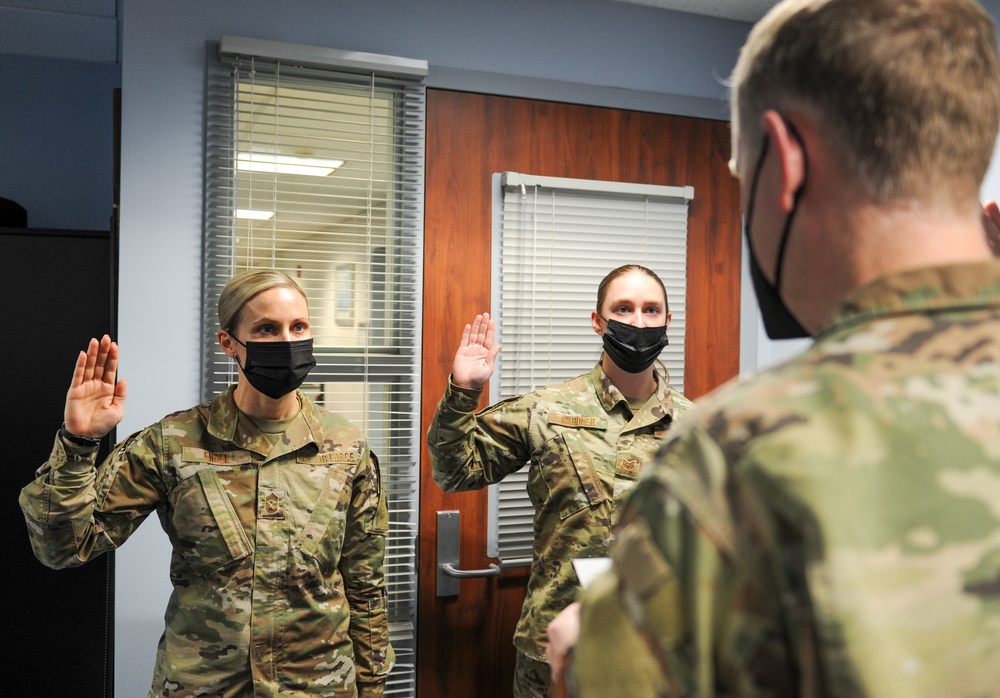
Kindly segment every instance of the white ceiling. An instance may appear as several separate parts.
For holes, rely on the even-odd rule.
[[[120,7],[123,0],[0,0],[0,53],[104,62],[119,62]],[[757,20],[779,0],[614,0],[697,14],[750,22]]]

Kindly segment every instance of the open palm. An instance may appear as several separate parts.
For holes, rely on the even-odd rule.
[[[108,335],[104,335],[101,340],[91,339],[87,351],[79,354],[66,400],[64,415],[67,430],[74,435],[91,438],[101,438],[112,429],[123,419],[126,396],[126,384],[124,380],[116,382],[118,363],[118,345],[112,341]]]
[[[454,384],[463,387],[477,389],[482,387],[492,375],[496,357],[500,349],[500,344],[494,344],[495,326],[488,313],[478,314],[472,324],[465,326],[460,344],[455,356],[452,371],[452,380]]]

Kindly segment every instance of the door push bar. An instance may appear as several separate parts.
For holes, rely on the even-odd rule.
[[[459,592],[459,579],[495,577],[505,569],[529,566],[532,562],[531,558],[519,558],[508,560],[500,560],[500,565],[491,563],[486,569],[464,570],[459,568],[460,526],[460,512],[456,510],[437,511],[437,597],[457,596]]]

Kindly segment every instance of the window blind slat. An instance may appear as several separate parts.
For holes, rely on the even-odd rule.
[[[418,80],[289,64],[242,54],[210,67],[207,94],[203,323],[205,330],[202,391],[206,399],[236,380],[236,368],[212,339],[217,328],[215,309],[222,286],[236,271],[251,266],[274,266],[298,280],[309,299],[317,365],[302,388],[311,398],[362,427],[378,460],[391,507],[385,570],[389,601],[390,637],[399,660],[389,680],[386,695],[415,696],[416,556],[415,544],[418,521],[419,390],[417,381],[420,335],[423,175],[424,89]],[[280,155],[342,161],[331,174],[316,177],[274,170]],[[248,154],[271,165],[270,171],[240,169]],[[236,217],[237,210],[268,211],[271,218],[252,221]]]

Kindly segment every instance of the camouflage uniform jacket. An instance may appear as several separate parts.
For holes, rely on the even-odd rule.
[[[232,389],[188,411],[176,413],[126,439],[95,469],[96,448],[79,447],[57,436],[51,456],[19,497],[36,557],[50,568],[72,567],[120,546],[154,509],[173,546],[169,572],[173,590],[165,616],[166,626],[159,644],[150,696],[262,697],[267,696],[380,696],[394,657],[389,645],[383,565],[388,516],[376,459],[360,430],[342,418],[317,407],[300,392],[301,412],[283,433],[266,434],[236,408]]]
[[[572,559],[608,556],[612,525],[618,520],[620,502],[663,439],[674,418],[690,406],[690,402],[657,377],[657,391],[635,415],[598,363],[591,372],[522,396],[506,400],[475,414],[481,391],[464,389],[450,384],[438,407],[427,437],[435,482],[446,492],[476,489],[495,483],[531,462],[527,490],[535,510],[533,560],[527,593],[513,642],[518,650],[532,659],[545,661],[546,627],[553,617],[576,598],[579,584],[572,566]]]
[[[805,353],[738,386],[725,385],[690,411],[625,506],[613,553],[613,582],[583,595],[581,638],[574,659],[580,697],[601,695],[599,670],[630,659],[607,647],[595,621],[616,605],[650,649],[672,686],[629,687],[627,695],[950,697],[1000,695],[1000,263],[988,262],[918,270],[884,277],[851,294]]]

